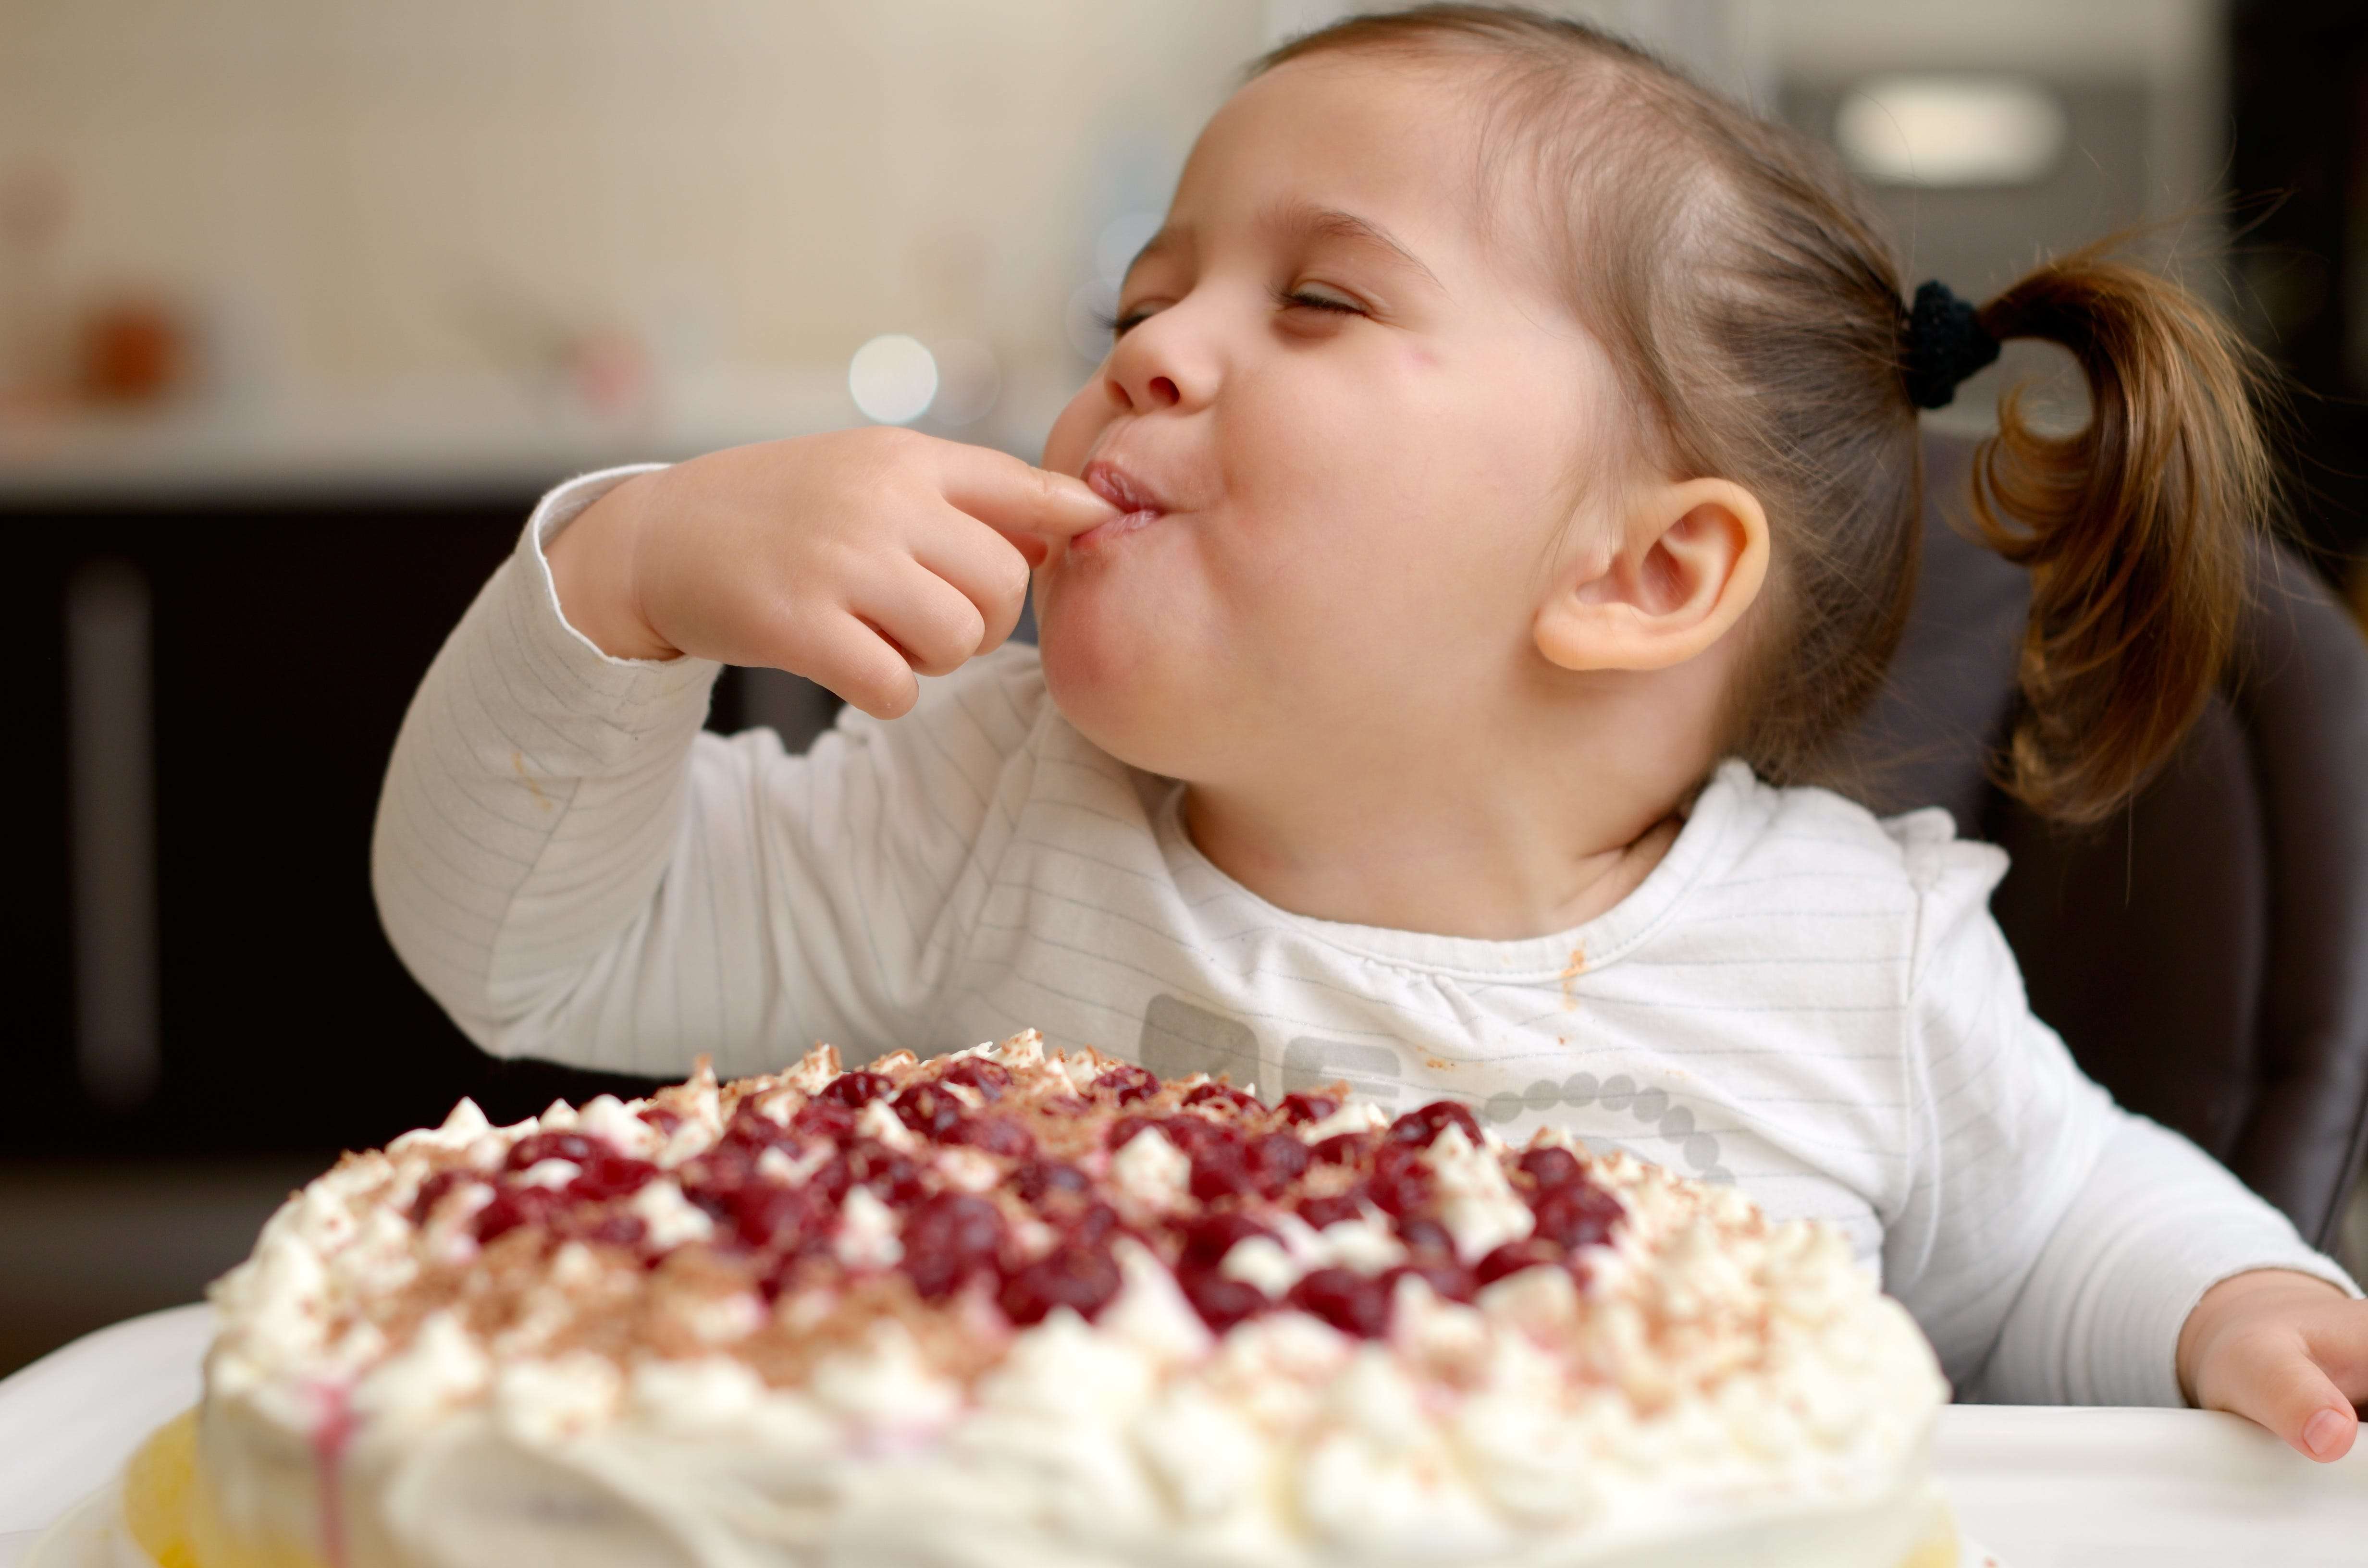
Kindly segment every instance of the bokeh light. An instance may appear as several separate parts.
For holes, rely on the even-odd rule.
[[[879,424],[909,425],[928,410],[939,389],[939,364],[927,347],[910,335],[894,334],[873,337],[856,351],[848,366],[848,387],[858,407],[866,417]]]
[[[1849,164],[1862,176],[1883,183],[1934,187],[2015,186],[2041,180],[2055,168],[2067,142],[2068,116],[2057,97],[2035,81],[2011,76],[1894,75],[1867,82],[1845,98],[1836,114],[1835,141]]]

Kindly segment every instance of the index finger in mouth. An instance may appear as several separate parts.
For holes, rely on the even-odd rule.
[[[949,503],[1009,537],[1041,541],[1070,539],[1118,517],[1120,510],[1076,478],[1036,467],[1010,455],[985,448],[966,447],[950,458],[940,474],[941,492]]]

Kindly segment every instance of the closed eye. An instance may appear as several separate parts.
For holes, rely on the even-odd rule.
[[[1155,312],[1149,310],[1138,308],[1113,315],[1106,312],[1096,312],[1098,324],[1113,338],[1122,337],[1126,333],[1141,324]]]
[[[1345,314],[1364,314],[1363,308],[1355,302],[1338,298],[1301,290],[1290,291],[1278,291],[1275,297],[1279,307],[1286,309],[1306,309]]]

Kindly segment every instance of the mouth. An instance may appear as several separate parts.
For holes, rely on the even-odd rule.
[[[1073,537],[1068,542],[1071,550],[1091,550],[1122,535],[1138,531],[1167,515],[1169,509],[1160,496],[1136,477],[1109,460],[1096,460],[1086,466],[1082,477],[1087,485],[1121,512],[1121,516]]]

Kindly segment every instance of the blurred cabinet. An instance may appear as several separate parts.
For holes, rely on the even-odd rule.
[[[11,704],[0,906],[6,1004],[0,1026],[11,1082],[38,1112],[6,1119],[0,1156],[333,1150],[368,1145],[440,1114],[463,1093],[513,1118],[611,1081],[537,1064],[495,1063],[479,1055],[406,976],[379,931],[368,881],[369,838],[380,778],[409,695],[443,638],[514,540],[534,495],[522,492],[351,504],[336,498],[177,506],[6,502],[0,518],[9,547],[1,626]],[[736,720],[737,683],[719,695],[720,717]],[[76,950],[77,889],[89,921]]]

